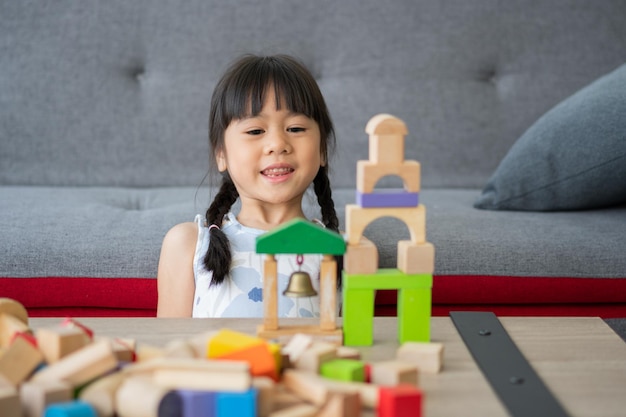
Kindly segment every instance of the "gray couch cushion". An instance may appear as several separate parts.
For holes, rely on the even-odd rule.
[[[562,102],[538,120],[516,143],[502,161],[475,204],[476,208],[516,210],[557,210],[590,209],[626,203],[626,64],[613,71]]]
[[[81,277],[127,277],[156,278],[160,243],[167,230],[176,223],[192,220],[195,214],[204,212],[210,193],[206,188],[187,187],[146,189],[49,187],[0,187],[0,209],[4,255],[0,257],[0,277],[29,277],[52,276]],[[623,249],[626,245],[626,208],[599,210],[591,212],[553,213],[496,212],[477,210],[470,205],[479,190],[423,190],[420,195],[421,202],[427,207],[427,237],[436,247],[436,275],[550,276],[623,278],[626,265]],[[409,239],[408,230],[404,224],[394,218],[382,218],[369,225],[364,234],[379,246],[381,267],[395,267],[397,239]],[[355,190],[337,190],[334,195],[342,228],[345,224],[343,205],[355,202]],[[313,210],[309,210],[309,216],[319,215]]]

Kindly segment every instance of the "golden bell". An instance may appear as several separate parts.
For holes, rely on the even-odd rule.
[[[310,276],[307,272],[301,271],[295,271],[290,277],[288,285],[286,289],[283,293],[283,295],[291,297],[309,297],[317,295],[317,291],[313,288]]]

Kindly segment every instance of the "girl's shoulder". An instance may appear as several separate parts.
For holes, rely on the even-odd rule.
[[[167,232],[164,241],[173,245],[188,246],[192,244],[195,245],[198,235],[198,225],[194,222],[186,222],[175,225]]]

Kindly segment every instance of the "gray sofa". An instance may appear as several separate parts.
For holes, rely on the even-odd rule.
[[[156,272],[162,238],[170,227],[204,212],[209,202],[207,118],[211,91],[220,74],[233,59],[244,53],[287,53],[299,57],[314,73],[327,100],[336,128],[338,147],[330,162],[335,200],[343,226],[345,204],[354,202],[356,162],[369,156],[364,124],[376,113],[390,113],[406,121],[409,131],[405,147],[406,158],[422,162],[421,201],[427,208],[427,238],[437,248],[433,296],[433,314],[444,314],[451,309],[488,309],[501,314],[581,314],[626,318],[626,174],[624,113],[619,113],[620,73],[600,82],[598,95],[594,81],[617,70],[626,60],[626,3],[619,0],[500,1],[492,0],[412,0],[381,2],[373,0],[270,1],[88,1],[22,2],[1,0],[0,11],[0,294],[23,301],[32,315],[153,315],[156,307]],[[368,226],[365,234],[379,246],[381,268],[395,266],[397,240],[409,237],[407,228],[397,220],[384,218]],[[591,160],[594,165],[570,176],[579,182],[560,182],[557,171],[577,166]],[[393,314],[394,293],[378,294],[378,314]],[[516,205],[498,204],[499,193],[535,197],[526,207],[523,197]],[[591,83],[589,88],[550,112],[554,107]],[[397,179],[384,180],[379,187],[397,187]],[[529,183],[535,190],[506,190]],[[607,91],[613,95],[607,111],[603,96]],[[611,127],[608,133],[594,130],[597,125]],[[545,185],[531,184],[539,179],[548,179]]]

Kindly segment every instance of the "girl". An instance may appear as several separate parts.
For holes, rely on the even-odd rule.
[[[328,177],[328,155],[334,144],[334,131],[325,102],[317,84],[308,70],[292,57],[280,55],[266,57],[246,56],[235,62],[216,85],[211,101],[209,137],[212,157],[222,177],[221,187],[204,216],[197,216],[195,222],[177,224],[166,234],[162,246],[158,270],[158,298],[157,317],[263,317],[262,286],[263,256],[255,253],[256,237],[291,219],[304,217],[301,200],[312,183],[321,210],[323,226],[338,233],[338,223]],[[314,296],[299,309],[293,299],[281,295],[290,274],[299,269],[310,273],[315,289],[319,289],[320,256],[277,255],[279,278],[279,317],[317,316],[319,301]],[[239,198],[240,209],[235,217],[230,208]]]

